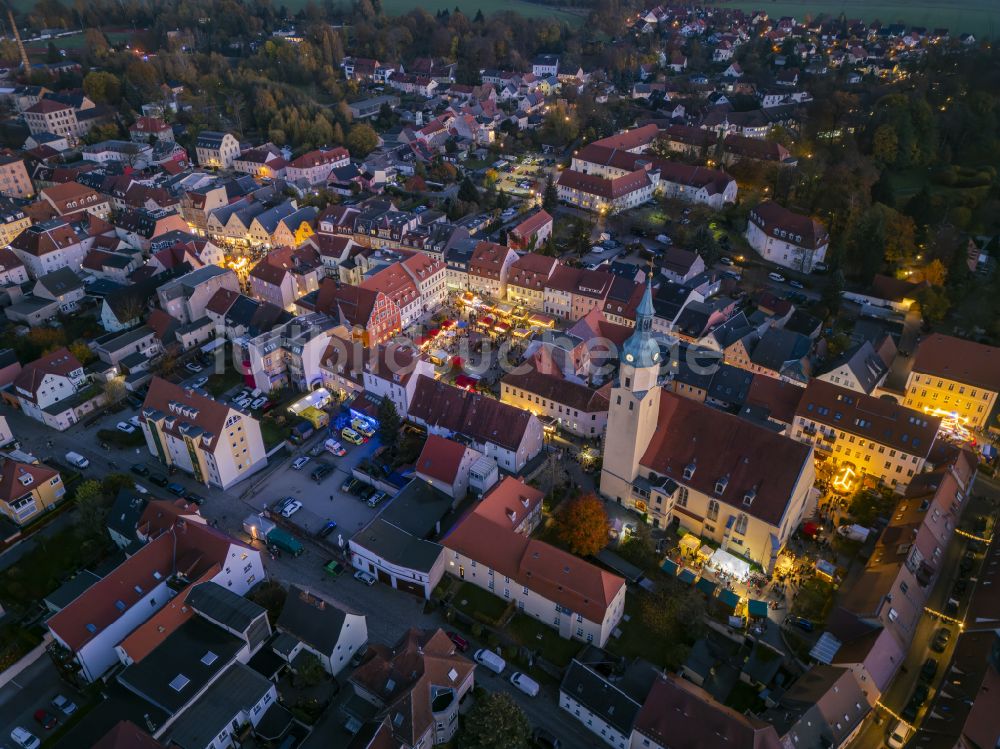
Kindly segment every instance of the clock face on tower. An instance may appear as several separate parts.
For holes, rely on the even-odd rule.
[[[631,362],[635,359],[631,353],[625,355],[626,361]]]

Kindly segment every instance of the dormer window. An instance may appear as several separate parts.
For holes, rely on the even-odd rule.
[[[715,487],[714,491],[716,495],[722,495],[725,491],[728,485],[728,477],[722,477],[715,483]]]
[[[687,481],[691,480],[695,473],[696,467],[696,463],[692,462],[685,467],[683,473],[683,479]]]
[[[745,506],[750,506],[753,502],[756,497],[757,492],[755,487],[749,490],[744,496],[743,502]]]

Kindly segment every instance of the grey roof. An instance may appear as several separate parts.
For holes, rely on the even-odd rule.
[[[857,379],[864,393],[871,394],[889,370],[870,342],[867,340],[849,349],[823,369],[819,376],[846,366]]]
[[[37,282],[42,285],[45,289],[57,297],[83,288],[83,284],[80,278],[70,268],[65,267],[38,277]]]
[[[252,623],[266,612],[264,608],[216,583],[210,581],[195,585],[187,595],[186,602],[197,612],[217,623],[236,631],[245,632]]]
[[[628,737],[631,733],[635,719],[642,705],[596,671],[574,659],[564,676],[560,690],[585,707],[621,733]]]
[[[232,662],[245,644],[243,640],[205,620],[197,617],[189,620],[171,634],[143,659],[126,667],[118,676],[118,681],[124,686],[171,715],[180,712],[190,700]],[[213,660],[210,653],[216,656]]]
[[[286,218],[297,211],[291,201],[287,201],[275,206],[256,215],[255,219],[268,234],[273,234],[282,219]]]
[[[108,340],[101,345],[103,349],[109,352],[114,352],[119,351],[149,336],[154,335],[154,330],[147,325],[142,325]]]
[[[102,578],[88,570],[81,570],[72,578],[46,596],[44,600],[50,607],[56,610],[61,610]]]
[[[712,379],[711,383],[708,389],[707,397],[733,405],[742,405],[748,396],[750,387],[753,381],[753,373],[735,366],[724,364],[720,364]]]
[[[331,654],[339,641],[346,622],[346,611],[326,600],[320,598],[297,586],[291,585],[284,606],[277,622],[277,628],[294,636],[322,653]]]
[[[263,699],[272,688],[272,683],[263,676],[241,663],[234,663],[208,688],[202,697],[177,720],[170,735],[170,741],[183,749],[201,749],[212,744],[214,739],[228,727],[231,720],[241,712],[248,712]]]
[[[270,642],[272,651],[281,655],[287,659],[290,654],[298,645],[301,641],[295,636],[287,632],[278,632]]]
[[[198,133],[196,147],[209,148],[219,148],[226,133],[217,131],[204,130]]]
[[[744,312],[741,311],[714,329],[710,334],[715,339],[719,346],[723,349],[753,332],[754,328],[751,325]]]
[[[370,551],[379,557],[393,564],[403,568],[426,572],[430,571],[442,552],[443,547],[436,543],[416,537],[393,524],[378,517],[353,537],[352,542]]]
[[[807,355],[811,347],[811,342],[809,338],[796,333],[778,328],[769,328],[763,335],[751,354],[751,359],[754,364],[780,372],[787,363],[793,362]]]
[[[414,478],[402,489],[383,512],[380,517],[410,534],[421,537],[428,537],[443,518],[447,515],[455,501],[452,497],[437,489],[422,479]]]
[[[148,503],[145,497],[133,490],[122,488],[118,493],[113,504],[108,513],[106,520],[106,526],[123,537],[131,539],[135,538],[135,531],[139,520]]]

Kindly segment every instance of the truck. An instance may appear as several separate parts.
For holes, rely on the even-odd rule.
[[[299,416],[309,421],[316,430],[326,427],[329,423],[330,418],[328,413],[315,407],[311,406],[302,410],[299,414]]]
[[[849,540],[862,542],[866,541],[870,532],[869,528],[856,524],[840,526],[837,530],[838,534]]]

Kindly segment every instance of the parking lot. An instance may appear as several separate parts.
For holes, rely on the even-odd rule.
[[[50,705],[54,697],[62,695],[78,706],[82,705],[84,698],[61,680],[54,664],[47,654],[43,653],[38,659],[0,689],[0,734],[6,747],[12,730],[16,727],[22,727],[43,741],[68,718]],[[35,710],[43,709],[58,720],[57,726],[46,731],[34,718]]]

